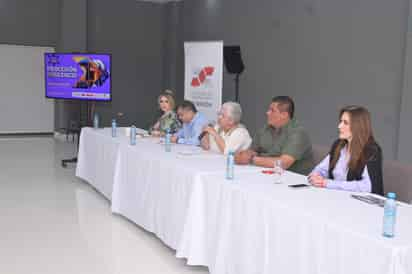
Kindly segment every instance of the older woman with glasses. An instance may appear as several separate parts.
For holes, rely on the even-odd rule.
[[[159,108],[162,112],[162,114],[156,122],[150,129],[151,135],[156,136],[162,136],[167,132],[165,131],[169,130],[171,134],[177,132],[181,125],[174,110],[175,106],[175,102],[173,92],[169,90],[165,90],[164,92],[159,95],[158,100]]]
[[[377,194],[383,195],[382,166],[382,152],[380,147],[376,142],[373,136],[370,114],[366,108],[358,106],[349,106],[344,108],[340,111],[338,128],[339,130],[339,138],[334,142],[328,155],[315,168],[309,176],[309,181],[313,186],[341,190],[360,192],[371,192]]]
[[[237,152],[235,151],[248,149],[252,141],[248,131],[240,122],[242,113],[240,105],[234,102],[227,102],[222,105],[220,110],[218,113],[217,126],[206,126],[203,130],[205,133],[201,141],[201,145],[203,149],[226,154],[230,151]]]

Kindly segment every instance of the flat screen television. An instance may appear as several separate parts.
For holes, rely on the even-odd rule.
[[[111,82],[111,54],[68,53],[45,53],[44,57],[45,77],[45,93],[47,98],[62,99],[102,101],[112,101]]]

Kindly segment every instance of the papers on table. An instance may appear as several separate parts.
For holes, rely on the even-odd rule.
[[[148,137],[150,136],[147,130],[142,129],[138,128],[136,128],[136,133],[137,137]],[[121,129],[125,130],[124,131],[126,136],[129,137],[130,135],[130,127],[126,127]]]
[[[195,148],[191,149],[189,148],[178,152],[178,155],[185,156],[199,155],[202,154],[202,150]]]
[[[385,202],[385,198],[379,198],[375,196],[369,195],[370,194],[366,195],[356,194],[351,194],[351,197],[358,200],[371,204],[377,205],[381,207],[383,207]]]
[[[386,198],[379,195],[370,193],[371,194],[351,194],[351,197],[358,200],[371,204],[376,205],[382,207],[384,207],[385,202]],[[409,204],[398,201],[397,200],[397,205],[399,206],[403,206],[410,207],[411,205]]]

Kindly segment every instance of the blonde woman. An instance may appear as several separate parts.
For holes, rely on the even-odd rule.
[[[173,92],[169,90],[166,90],[160,94],[158,98],[159,109],[161,110],[162,114],[158,119],[154,125],[150,129],[151,135],[156,136],[162,136],[167,132],[165,131],[169,130],[171,134],[176,132],[180,129],[181,125],[174,110],[175,108],[175,100],[173,94]]]

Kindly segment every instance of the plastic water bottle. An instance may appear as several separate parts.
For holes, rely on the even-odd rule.
[[[384,205],[383,229],[383,236],[388,237],[394,237],[395,233],[396,213],[397,213],[396,194],[392,192],[387,193],[387,198]]]
[[[274,163],[274,167],[273,171],[274,181],[275,184],[281,184],[282,182],[282,176],[284,171],[283,168],[282,161],[280,159],[276,159]]]
[[[130,129],[130,145],[134,145],[132,146],[136,145],[136,128],[133,124]]]
[[[116,135],[117,126],[116,121],[115,119],[112,119],[112,137],[116,137],[117,133]]]
[[[99,117],[98,113],[94,113],[93,122],[93,127],[94,129],[98,129],[99,127]]]
[[[171,152],[171,134],[169,129],[167,129],[165,137],[165,151],[167,152]]]
[[[226,179],[231,180],[235,179],[234,178],[234,157],[235,153],[233,151],[229,151],[229,152],[227,156],[226,176]]]

